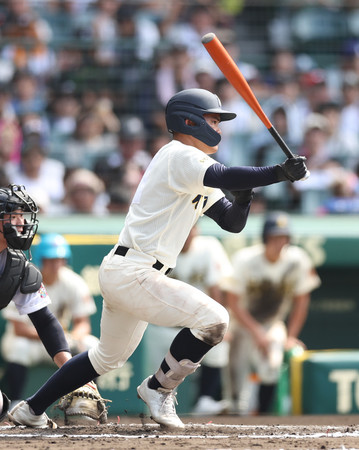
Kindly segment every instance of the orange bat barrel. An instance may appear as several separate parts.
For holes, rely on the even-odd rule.
[[[270,133],[276,141],[288,158],[293,158],[293,154],[271,123],[269,119],[264,112],[258,101],[246,80],[232,58],[214,33],[208,33],[202,37],[202,43],[210,55],[225,77],[243,98],[264,124]]]

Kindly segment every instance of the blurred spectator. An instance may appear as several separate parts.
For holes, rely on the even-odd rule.
[[[255,79],[258,79],[260,75],[259,71],[254,64],[244,61],[242,56],[241,47],[234,33],[227,30],[219,30],[219,38],[225,48],[233,59],[243,75],[247,82],[249,82]],[[215,73],[217,79],[223,76],[220,72],[217,67],[212,65],[213,73]]]
[[[111,205],[112,211],[115,207],[115,198],[119,204],[118,208],[127,210],[137,187],[142,177],[144,172],[151,160],[151,156],[146,150],[146,141],[147,135],[142,120],[136,116],[123,116],[119,119],[121,124],[118,141],[117,151],[104,158],[98,160],[95,165],[94,171],[104,182],[107,190],[112,198]]]
[[[249,152],[253,154],[255,166],[268,166],[277,164],[283,157],[277,143],[276,142],[265,127],[261,127],[261,131],[252,137],[248,145]],[[280,209],[293,210],[297,205],[297,200],[291,184],[285,183],[280,184],[275,184],[255,190],[261,193],[268,209]],[[269,117],[274,127],[295,155],[297,148],[289,133],[288,116],[286,109],[282,106],[275,108]]]
[[[344,134],[359,136],[359,74],[352,72],[347,72],[343,78],[342,91],[343,108],[341,114],[340,131]]]
[[[328,125],[329,138],[326,146],[328,154],[331,159],[336,160],[344,167],[348,169],[354,169],[359,162],[359,133],[357,134],[348,130],[344,131],[341,125],[343,106],[336,102],[328,102],[318,105],[317,112],[327,118],[329,127]]]
[[[308,72],[302,73],[299,77],[300,89],[303,96],[307,103],[307,109],[308,113],[310,112],[317,111],[318,105],[332,100],[327,80],[325,71],[322,69],[313,69]]]
[[[10,96],[5,86],[0,86],[0,162],[2,167],[9,162],[15,163],[15,164],[19,162],[22,142],[22,134],[21,129],[10,103]]]
[[[110,133],[106,132],[104,123],[100,116],[95,112],[87,112],[78,116],[75,130],[73,134],[63,145],[63,153],[60,158],[65,164],[67,168],[86,168],[92,170],[97,159],[103,156],[108,155],[115,150],[117,145],[115,133]]]
[[[187,49],[184,45],[181,45],[176,42],[167,49],[159,51],[156,60],[157,65],[155,75],[155,92],[160,104],[164,107],[172,96],[177,92],[189,88],[196,87],[195,73],[194,68],[194,61]]]
[[[29,139],[34,136],[44,145],[48,145],[50,133],[50,127],[47,114],[41,114],[34,112],[27,112],[19,117],[24,141]]]
[[[255,135],[262,129],[262,125],[258,117],[250,107],[238,93],[232,85],[226,79],[222,78],[217,81],[217,86],[216,91],[222,103],[222,107],[227,110],[237,113],[237,118],[233,121],[224,122],[220,125],[222,132],[220,151],[215,157],[221,162],[226,165],[254,165],[254,155],[248,147],[251,136]],[[240,150],[246,148],[245,152]],[[251,79],[246,80],[251,83]]]
[[[255,403],[259,414],[270,414],[277,383],[279,379],[284,353],[296,346],[306,347],[300,339],[300,334],[306,320],[310,301],[310,293],[320,285],[320,280],[309,257],[303,249],[290,244],[291,231],[288,216],[280,211],[267,214],[262,229],[263,243],[241,249],[233,255],[233,277],[228,298],[228,305],[232,313],[230,328],[232,335],[230,354],[231,386],[235,410],[244,415],[250,414],[251,393],[250,375],[254,372],[259,380],[259,393]]]
[[[304,129],[304,123],[308,114],[312,111],[312,106],[308,104],[307,98],[303,96],[298,79],[295,75],[282,75],[273,80],[273,85],[274,91],[272,96],[263,104],[263,108],[268,116],[272,115],[274,111],[281,107],[285,110],[286,118],[288,123],[287,128],[287,134],[290,141],[293,145],[298,145],[302,142]]]
[[[89,170],[80,168],[72,170],[65,178],[65,194],[62,203],[59,207],[53,209],[51,213],[55,215],[72,214],[88,214],[101,216],[108,213],[107,206],[108,198],[105,194],[105,187],[103,182],[96,174]]]
[[[117,26],[117,12],[120,6],[120,2],[117,0],[98,0],[96,3],[96,9],[93,17],[91,26],[92,28],[92,36],[95,42],[95,48],[94,59],[97,64],[105,66],[109,65],[110,66],[116,64],[116,48]]]
[[[293,183],[293,187],[300,195],[302,212],[307,213],[314,213],[318,211],[321,204],[327,197],[333,184],[345,169],[348,177],[354,170],[346,170],[340,163],[340,162],[329,153],[330,135],[329,129],[330,124],[327,118],[320,114],[316,113],[312,113],[308,117],[305,130],[303,145],[298,148],[298,154],[305,156],[307,159],[306,164],[311,173],[310,177],[305,183],[297,182]]]
[[[149,61],[153,58],[155,49],[160,44],[160,33],[157,24],[144,15],[139,14],[140,10],[140,6],[130,1],[123,1],[120,5],[117,16],[118,32],[117,36],[118,44],[116,54],[116,58],[119,63],[125,65],[135,61]]]
[[[11,120],[15,120],[16,118],[15,112],[11,102],[12,98],[11,93],[11,83],[7,84],[3,83],[5,84],[0,84],[0,120],[3,121]]]
[[[54,74],[56,59],[55,54],[47,45],[52,37],[52,31],[48,23],[42,18],[37,13],[33,8],[30,0],[6,0],[7,13],[1,28],[1,35],[7,41],[2,50],[1,55],[5,60],[11,61],[16,70],[27,70],[34,75],[44,77]]]
[[[5,170],[1,165],[0,168],[0,184],[3,186],[8,186],[10,183],[10,181],[7,174]]]
[[[217,80],[213,69],[213,65],[202,61],[198,61],[200,62],[195,63],[195,72],[194,72],[196,83],[196,87],[203,89],[209,90],[211,92],[215,92],[216,88],[216,84]]]
[[[318,212],[322,214],[359,214],[359,183],[358,176],[343,169],[341,172],[337,171],[336,178],[331,185],[327,198],[323,202],[318,208]]]
[[[52,100],[50,104],[49,118],[51,139],[55,144],[57,140],[71,136],[74,132],[76,127],[77,117],[80,111],[81,106],[79,100],[76,96],[73,89],[69,86],[69,90],[64,85],[59,92],[55,92]]]
[[[19,166],[12,166],[7,173],[11,183],[25,186],[31,196],[38,202],[44,213],[50,207],[50,203],[58,204],[62,200],[64,193],[64,184],[63,180],[65,171],[64,165],[59,161],[49,158],[47,150],[36,136],[32,136],[32,138],[25,142],[22,152]]]
[[[140,14],[150,19],[155,22],[158,26],[161,37],[165,36],[168,28],[178,21],[184,9],[186,8],[185,3],[181,2],[170,2],[167,0],[163,0],[149,1],[144,0],[142,2]]]
[[[305,156],[307,159],[306,163],[308,168],[311,172],[324,168],[330,159],[330,155],[328,151],[329,130],[330,124],[328,119],[321,114],[317,113],[312,113],[308,115],[305,125],[303,142],[298,151],[299,154]]]
[[[72,255],[71,248],[63,236],[53,233],[42,235],[40,243],[32,247],[34,262],[41,271],[43,278],[43,282],[48,293],[51,297],[50,309],[57,318],[64,329],[69,346],[73,355],[89,349],[97,341],[96,337],[91,335],[91,327],[90,316],[96,312],[96,304],[84,279],[69,267]],[[13,402],[23,399],[28,373],[28,368],[36,366],[42,363],[52,364],[52,360],[47,353],[39,338],[36,330],[27,315],[20,315],[16,309],[14,302],[11,302],[3,312],[3,316],[7,320],[6,329],[1,342],[3,356],[7,364],[4,377],[8,385],[8,391]]]
[[[105,128],[105,132],[112,133],[117,133],[120,129],[121,124],[119,118],[115,114],[113,110],[113,103],[109,97],[103,96],[99,96],[95,106],[94,105],[94,110],[98,115],[101,119],[103,123]]]
[[[15,74],[12,84],[13,88],[13,95],[11,100],[11,104],[17,116],[21,117],[23,114],[32,113],[44,114],[47,106],[47,102],[45,89],[40,86],[36,78],[28,72],[19,72]]]
[[[296,56],[292,50],[284,48],[278,49],[272,54],[270,64],[270,72],[268,76],[268,82],[274,82],[278,79],[287,78],[294,78],[297,76],[298,72]]]
[[[203,59],[212,62],[211,58],[204,48],[201,42],[202,36],[210,32],[216,32],[218,20],[219,18],[217,9],[213,7],[213,5],[190,4],[187,8],[183,17],[168,28],[164,38],[173,44],[177,44],[179,42],[186,46],[193,60],[197,61]]]

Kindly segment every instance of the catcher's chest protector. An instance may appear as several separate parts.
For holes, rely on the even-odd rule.
[[[3,272],[0,276],[0,309],[5,308],[13,298],[19,287],[22,293],[27,294],[35,292],[40,288],[42,280],[42,276],[39,270],[32,264],[28,262],[23,252],[7,249],[7,257],[5,267]]]

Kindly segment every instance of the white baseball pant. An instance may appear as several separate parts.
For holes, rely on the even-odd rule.
[[[166,266],[160,271],[153,268],[154,258],[131,249],[125,257],[114,254],[114,249],[104,258],[99,271],[99,283],[104,300],[101,321],[101,331],[100,342],[89,351],[89,358],[97,373],[101,375],[113,369],[123,366],[139,344],[149,322],[160,326],[190,328],[195,337],[205,342],[219,343],[227,329],[229,320],[228,312],[224,307],[201,291],[185,283],[165,276]]]
[[[278,381],[283,360],[287,335],[285,324],[281,320],[269,325],[263,325],[266,330],[266,334],[270,342],[268,355],[266,358],[259,350],[249,332],[241,327],[233,327],[229,362],[230,360],[231,385],[233,397],[238,399],[238,406],[241,413],[246,414],[248,410],[250,399],[251,384],[249,379],[251,373],[255,372],[258,376],[260,383],[269,384],[274,384]]]

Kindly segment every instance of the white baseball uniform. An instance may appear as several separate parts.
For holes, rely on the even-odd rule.
[[[48,295],[47,299],[51,298],[51,303],[49,307],[61,324],[65,332],[70,330],[72,320],[78,318],[93,315],[96,311],[96,306],[93,298],[86,283],[81,276],[77,274],[67,267],[62,267],[59,271],[59,279],[52,285],[46,287]],[[16,335],[11,320],[21,321],[31,326],[33,326],[31,321],[27,315],[20,316],[12,302],[2,312],[3,317],[8,320],[4,334],[1,343],[3,357],[6,361],[27,366],[38,364],[41,362],[53,362],[40,340],[34,340]],[[82,344],[84,350],[97,343],[97,338],[93,336],[88,336]]]
[[[231,371],[234,376],[233,388],[239,398],[239,410],[243,413],[247,413],[248,401],[248,379],[251,372],[256,372],[263,383],[277,383],[283,358],[287,333],[284,321],[290,312],[293,298],[298,295],[309,293],[320,285],[320,280],[314,269],[310,258],[302,248],[290,245],[284,247],[277,262],[270,262],[264,255],[265,247],[261,244],[238,250],[233,257],[233,278],[228,288],[239,295],[241,304],[267,330],[267,336],[271,343],[268,358],[264,358],[262,353],[258,349],[250,333],[234,319],[230,321],[232,334],[230,361]]]
[[[201,215],[224,195],[221,190],[204,186],[203,181],[206,170],[216,161],[198,149],[173,140],[158,151],[154,157],[141,181],[128,212],[124,227],[119,237],[118,244],[130,248],[124,257],[115,253],[116,247],[104,258],[99,271],[100,286],[104,300],[101,324],[101,335],[100,344],[89,350],[89,358],[95,370],[100,375],[114,368],[121,367],[137,347],[148,324],[151,323],[162,326],[190,328],[195,337],[201,339],[210,327],[220,324],[228,323],[228,314],[225,308],[198,289],[181,281],[164,276],[168,268],[173,268],[191,229]],[[152,267],[156,260],[165,266],[159,271]]]

